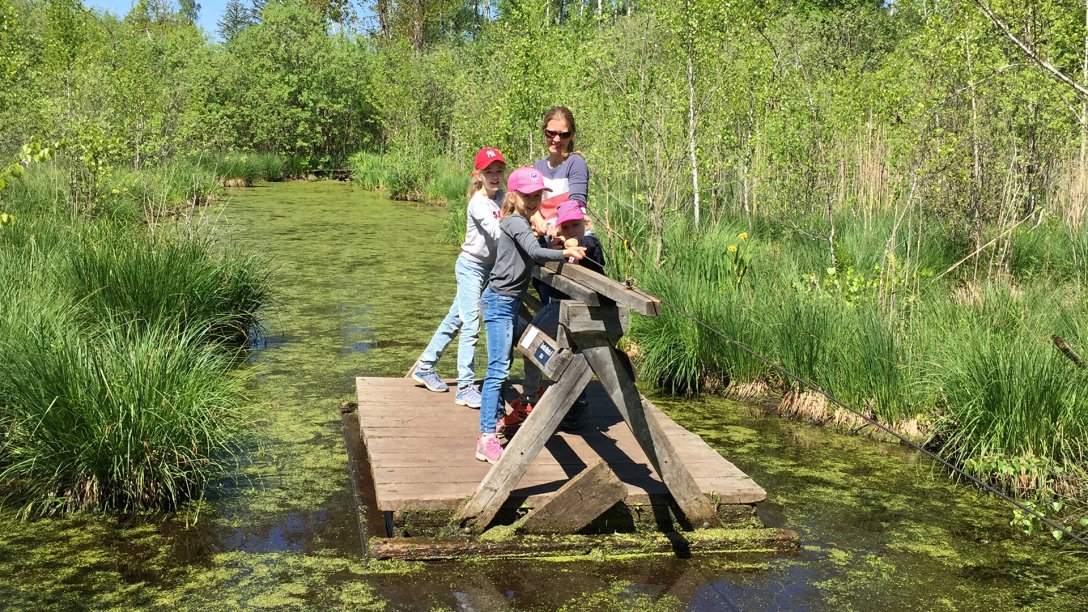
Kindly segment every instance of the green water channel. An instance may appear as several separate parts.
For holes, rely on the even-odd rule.
[[[275,266],[275,304],[266,318],[267,333],[251,357],[254,437],[237,477],[210,491],[197,519],[155,515],[123,520],[96,515],[20,522],[9,509],[0,513],[0,608],[26,609],[137,608],[230,609],[677,609],[714,610],[933,609],[1088,609],[1088,565],[1083,554],[1009,528],[1010,511],[995,500],[950,483],[926,461],[901,448],[768,416],[757,408],[724,401],[657,400],[659,405],[745,471],[770,492],[759,512],[768,524],[798,530],[803,546],[796,556],[708,556],[685,560],[666,557],[505,562],[481,560],[429,564],[363,563],[341,431],[340,402],[353,398],[353,376],[403,376],[445,311],[454,291],[452,268],[457,248],[439,242],[444,210],[392,202],[340,183],[268,184],[233,192],[222,212],[223,237],[267,254]],[[455,409],[451,396],[436,395],[433,405],[419,407],[422,428],[428,411]],[[452,375],[453,359],[446,360],[444,374]]]

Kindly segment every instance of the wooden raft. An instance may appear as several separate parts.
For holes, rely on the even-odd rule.
[[[513,347],[526,358],[527,374],[531,366],[553,381],[494,466],[475,460],[474,445],[478,432],[479,412],[454,405],[451,394],[434,394],[407,378],[357,378],[357,420],[372,474],[376,508],[383,513],[386,539],[409,532],[394,533],[398,520],[424,513],[445,516],[438,533],[481,533],[493,524],[510,523],[510,513],[500,520],[503,508],[528,508],[529,512],[507,528],[521,534],[574,534],[602,519],[594,528],[606,533],[613,528],[611,509],[628,509],[631,517],[648,509],[661,529],[674,533],[667,541],[677,542],[676,527],[687,530],[721,526],[726,515],[752,515],[752,505],[766,498],[765,491],[696,435],[684,429],[638,393],[633,366],[616,345],[627,329],[630,311],[649,318],[662,314],[659,299],[579,266],[562,263],[544,265],[534,270],[535,278],[568,296],[545,305],[527,297],[520,312],[527,324]],[[462,550],[466,543],[457,538],[422,547],[418,542],[382,554],[436,558]],[[575,433],[556,432],[558,425],[584,389],[592,417]],[[749,534],[766,543],[782,536],[756,529]],[[697,536],[726,545],[732,536],[714,536],[710,530]],[[521,555],[522,541],[510,551]]]
[[[479,412],[453,404],[453,393],[435,394],[408,379],[359,377],[357,383],[359,424],[373,474],[378,510],[389,514],[407,510],[456,510],[471,495],[492,466],[474,458],[475,441],[479,428]],[[596,382],[590,384],[588,395],[592,416],[583,429],[575,433],[557,432],[528,468],[504,506],[538,506],[573,476],[603,457],[627,487],[627,505],[667,505],[668,492],[620,415]],[[763,489],[694,434],[687,431],[654,407],[653,412],[669,435],[704,493],[714,495],[725,504],[753,504],[767,497]]]

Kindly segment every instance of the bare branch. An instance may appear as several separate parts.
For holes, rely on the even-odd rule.
[[[1057,79],[1069,86],[1079,95],[1088,99],[1088,88],[1079,83],[1039,56],[1034,50],[1012,33],[1009,27],[1002,21],[980,0],[973,0],[980,10],[1003,34],[1007,38],[1015,44],[1032,60]]]

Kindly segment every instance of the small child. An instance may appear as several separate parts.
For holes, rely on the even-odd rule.
[[[525,167],[513,171],[508,180],[508,190],[502,207],[499,237],[495,264],[480,301],[480,310],[487,334],[488,369],[483,383],[480,419],[480,434],[476,446],[476,459],[495,463],[501,457],[503,450],[496,431],[498,417],[505,414],[502,387],[509,373],[517,316],[521,300],[528,288],[533,262],[561,261],[568,258],[581,259],[586,254],[583,247],[572,247],[561,250],[540,246],[528,221],[540,206],[541,192],[546,188],[538,171]]]
[[[582,260],[569,260],[600,274],[604,274],[604,257],[602,245],[596,237],[585,233],[585,205],[577,200],[566,200],[559,205],[556,217],[556,228],[557,234],[552,244],[562,247],[567,246],[579,246],[585,249],[585,256]],[[528,416],[539,399],[540,388],[540,372],[527,358],[525,361],[524,394],[512,402],[512,412],[500,419],[500,429],[512,434]],[[585,424],[589,413],[584,390],[561,422],[560,429],[571,431],[580,429]],[[542,296],[547,295],[545,308],[550,308],[549,303],[570,297],[548,286],[549,291],[541,291]]]
[[[475,156],[468,194],[466,236],[455,266],[457,293],[452,305],[424,351],[411,375],[412,379],[435,392],[448,392],[448,386],[435,372],[435,365],[454,336],[460,331],[457,357],[458,389],[454,400],[455,404],[476,408],[480,407],[481,395],[474,384],[474,352],[480,329],[480,296],[494,264],[499,233],[499,200],[506,167],[504,156],[496,149],[484,146]]]
[[[586,249],[586,257],[577,263],[600,274],[604,275],[604,257],[602,245],[595,236],[586,233],[586,215],[585,204],[578,200],[568,200],[560,204],[556,220],[557,234],[556,241],[564,245],[574,239],[578,245]]]

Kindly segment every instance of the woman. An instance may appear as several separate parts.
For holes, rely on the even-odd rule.
[[[544,117],[542,128],[549,156],[536,162],[533,166],[543,177],[546,188],[538,214],[534,216],[534,229],[541,233],[547,233],[554,236],[555,220],[559,204],[567,200],[579,200],[584,206],[588,201],[589,170],[584,159],[580,154],[575,152],[574,141],[576,126],[572,112],[564,106],[555,106],[548,110]]]

